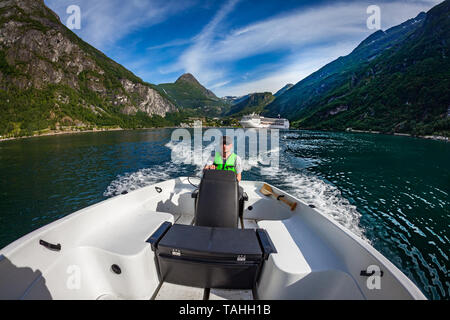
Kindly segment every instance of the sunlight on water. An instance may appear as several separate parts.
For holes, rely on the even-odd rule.
[[[257,157],[245,155],[243,180],[267,182],[295,196],[308,204],[313,204],[324,214],[370,243],[414,282],[429,299],[450,299],[450,166],[450,143],[380,135],[302,131],[280,131],[280,142],[278,152],[280,156],[278,169],[262,164]],[[4,181],[0,186],[0,248],[5,246],[30,232],[76,211],[114,196],[159,182],[183,176],[200,176],[203,165],[173,163],[170,158],[173,151],[180,151],[181,159],[188,159],[190,153],[182,153],[183,145],[170,140],[172,129],[158,129],[47,137],[6,142],[0,143],[0,175]],[[214,145],[210,142],[204,144],[205,158],[214,151]]]
[[[364,229],[360,227],[359,220],[361,216],[354,205],[352,205],[342,196],[340,191],[335,187],[312,175],[302,172],[296,172],[295,168],[282,166],[282,168],[264,167],[259,167],[260,163],[258,157],[253,156],[243,159],[245,172],[255,169],[260,171],[260,180],[270,183],[277,187],[289,192],[303,201],[308,204],[315,205],[320,212],[333,219],[363,239],[370,242],[364,235]],[[110,184],[104,194],[106,197],[118,195],[125,191],[131,191],[166,180],[178,177],[180,172],[184,172],[183,164],[178,165],[170,162],[160,165],[156,165],[151,168],[147,168],[120,176]],[[177,158],[191,162],[192,154],[189,150],[190,144],[179,142],[175,143],[171,141],[164,146],[172,150],[172,154],[178,154]],[[203,164],[197,164],[193,175],[200,176],[204,165],[216,146],[214,143],[208,143],[204,148],[204,156]],[[278,149],[269,149],[266,153],[281,151]]]

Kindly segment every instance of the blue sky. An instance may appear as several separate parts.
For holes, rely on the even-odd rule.
[[[403,0],[347,1],[257,0],[228,0],[222,1],[199,0],[44,0],[60,17],[64,24],[70,15],[65,12],[70,5],[78,5],[81,10],[81,30],[73,30],[83,39],[148,82],[156,84],[173,82],[183,73],[190,72],[204,85],[219,96],[234,95],[238,96],[253,92],[276,91],[288,83],[296,83],[336,58],[349,54],[357,45],[374,31],[367,28],[367,9],[369,5],[378,5],[381,10],[381,28],[384,30],[414,17],[422,11],[427,11],[443,0]]]

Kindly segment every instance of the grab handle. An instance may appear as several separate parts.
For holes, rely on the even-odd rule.
[[[58,245],[52,244],[43,240],[40,240],[39,244],[52,251],[61,251],[61,244],[56,244]]]

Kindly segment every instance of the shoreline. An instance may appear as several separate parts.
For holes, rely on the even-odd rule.
[[[116,128],[112,128],[110,129],[95,129],[91,130],[73,131],[74,130],[66,131],[55,131],[36,135],[30,136],[15,137],[7,138],[0,138],[0,142],[10,141],[17,140],[28,139],[42,137],[54,136],[63,135],[80,134],[85,133],[89,133],[110,132],[118,131],[135,130],[143,130],[141,129],[130,129]],[[146,129],[152,129],[150,128],[143,128]]]
[[[111,132],[118,131],[133,131],[142,130],[161,129],[180,128],[178,127],[156,127],[148,128],[126,129],[118,127],[119,128],[102,129],[98,129],[78,131],[55,131],[32,136],[28,136],[5,138],[0,138],[0,143],[2,142],[18,140],[34,138],[43,137],[62,135],[78,134],[87,133]],[[401,133],[395,133],[391,134],[387,133],[383,133],[378,131],[372,131],[358,130],[348,129],[344,131],[313,130],[301,129],[292,129],[295,130],[320,131],[327,132],[334,132],[357,133],[380,134],[392,136],[400,136],[407,137],[424,139],[437,141],[450,142],[450,138],[443,136],[416,136],[411,134]],[[223,128],[221,127],[203,127],[204,129],[213,128]],[[225,128],[230,128],[228,127],[222,127]]]
[[[315,129],[293,128],[292,128],[288,130],[307,131],[327,132],[344,133],[359,133],[374,134],[390,136],[400,136],[414,138],[429,140],[448,142],[450,142],[450,137],[442,136],[436,136],[432,135],[424,136],[420,136],[404,133],[385,133],[378,131],[356,130],[352,129],[342,130],[335,130]]]
[[[100,129],[87,130],[77,131],[72,130],[68,131],[56,131],[30,136],[13,137],[7,138],[0,138],[0,143],[2,142],[18,140],[35,138],[52,136],[77,134],[88,133],[111,132],[118,131],[136,131],[141,130],[164,129],[184,129],[181,127],[170,126],[168,127],[152,127],[146,128],[126,129],[122,128]],[[204,126],[203,129],[226,128],[231,128],[229,127],[212,127]],[[193,127],[185,128],[186,129],[193,129]]]
[[[438,141],[450,142],[450,138],[449,137],[441,136],[436,136],[432,135],[426,136],[418,136],[410,134],[404,133],[391,133],[393,134],[378,132],[380,131],[371,131],[361,130],[347,129],[346,131],[342,131],[342,132],[355,133],[361,133],[380,134],[394,136],[399,136],[415,138]]]

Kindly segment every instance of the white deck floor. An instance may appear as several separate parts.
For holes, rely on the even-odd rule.
[[[203,299],[212,300],[253,300],[253,294],[251,290],[232,290],[214,289],[210,289],[209,296],[205,289],[199,288],[190,287],[167,283],[164,283],[161,287],[156,296],[154,300],[205,300]]]

